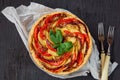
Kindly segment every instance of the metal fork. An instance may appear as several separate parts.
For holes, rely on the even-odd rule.
[[[103,68],[101,80],[108,80],[108,71],[110,59],[110,52],[111,46],[113,42],[114,36],[114,27],[109,27],[107,39],[108,45],[109,45],[108,48],[107,54],[105,59],[104,68]]]
[[[108,44],[109,45],[107,54],[110,55],[110,49],[114,39],[114,27],[109,27],[107,40]]]
[[[102,71],[104,66],[105,54],[103,42],[104,42],[104,28],[103,23],[99,23],[98,26],[98,38],[101,44],[101,64],[100,77],[102,75]]]

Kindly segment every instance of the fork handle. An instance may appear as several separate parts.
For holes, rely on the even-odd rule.
[[[101,74],[104,66],[105,58],[105,53],[103,52],[101,52]]]
[[[106,55],[104,66],[103,71],[102,69],[102,73],[101,80],[108,80],[108,71],[110,60],[110,55]]]
[[[100,72],[99,76],[101,79],[102,74],[103,66],[104,68],[105,57],[105,53],[103,52],[101,52],[101,56],[100,65]]]

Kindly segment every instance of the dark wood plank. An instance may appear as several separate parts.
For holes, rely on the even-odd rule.
[[[120,30],[120,0],[79,0],[71,0],[67,1],[63,0],[0,0],[0,10],[1,10],[8,6],[12,6],[17,7],[21,5],[21,4],[28,5],[29,5],[31,1],[37,2],[50,7],[53,8],[57,8],[57,7],[66,9],[70,11],[75,14],[83,20],[85,21],[89,28],[92,35],[95,40],[99,50],[99,44],[97,38],[97,23],[100,22],[104,22],[105,26],[105,32],[106,34],[109,25],[111,25],[115,26],[115,38],[113,47],[112,52],[112,61],[117,61],[120,65],[120,51],[119,47],[120,43],[120,34],[119,36]],[[0,80],[60,80],[62,79],[55,78],[48,75],[42,71],[37,68],[34,64],[30,58],[28,53],[17,31],[15,27],[15,25],[10,22],[0,13]],[[120,67],[117,67],[117,69],[111,75],[109,80],[119,80],[120,78],[119,73],[120,75]],[[85,77],[78,77],[70,79],[66,79],[69,80],[95,80],[91,77],[90,73],[89,76]],[[105,41],[105,49],[107,49],[107,44]]]

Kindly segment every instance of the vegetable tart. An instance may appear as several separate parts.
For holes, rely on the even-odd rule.
[[[32,27],[29,34],[28,43],[30,54],[31,57],[37,66],[47,72],[50,73],[61,75],[66,75],[76,71],[82,68],[87,62],[88,61],[91,54],[92,48],[92,40],[91,35],[86,24],[79,18],[73,14],[68,12],[54,12],[44,15],[38,19]]]

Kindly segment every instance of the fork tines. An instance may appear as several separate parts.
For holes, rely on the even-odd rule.
[[[103,23],[99,23],[98,26],[98,35],[104,35],[104,30]]]
[[[110,26],[108,30],[108,39],[111,38],[112,38],[113,41],[114,35],[114,27],[112,27]]]
[[[114,37],[114,27],[112,27],[110,26],[108,30],[108,33],[107,40],[109,47],[108,45],[108,50],[107,55],[110,55],[110,46],[112,45]]]

